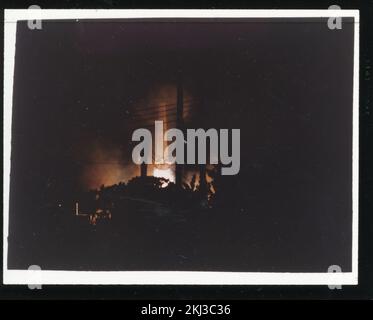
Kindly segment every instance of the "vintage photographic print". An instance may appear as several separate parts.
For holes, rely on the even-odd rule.
[[[359,12],[355,10],[29,10],[5,10],[4,99],[4,221],[3,275],[5,284],[303,284],[358,284],[358,100]]]

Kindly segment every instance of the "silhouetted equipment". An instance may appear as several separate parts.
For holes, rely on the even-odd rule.
[[[204,164],[200,164],[199,167],[200,178],[199,181],[199,189],[201,193],[201,194],[206,195],[206,199],[207,197],[207,189],[206,172],[206,165]]]

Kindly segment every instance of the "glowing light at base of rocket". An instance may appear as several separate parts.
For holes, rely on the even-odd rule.
[[[168,168],[164,169],[154,168],[153,173],[153,175],[154,177],[163,178],[170,180],[171,182],[175,182],[175,176],[174,172],[172,168]]]

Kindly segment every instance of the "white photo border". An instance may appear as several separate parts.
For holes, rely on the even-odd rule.
[[[116,285],[265,285],[358,285],[358,226],[359,164],[359,10],[225,10],[210,9],[206,10],[162,9],[131,10],[57,9],[5,9],[4,14],[4,99],[3,198],[3,284],[28,285],[48,284]],[[331,17],[354,17],[353,103],[353,118],[352,175],[352,272],[328,273],[246,272],[211,272],[157,271],[70,271],[30,270],[8,270],[9,203],[11,152],[11,130],[13,86],[16,34],[17,21],[24,20],[86,19],[95,19],[188,18],[328,18]]]

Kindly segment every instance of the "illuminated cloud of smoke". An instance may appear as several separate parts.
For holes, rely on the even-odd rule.
[[[140,175],[140,167],[127,161],[131,158],[131,149],[125,155],[120,145],[116,145],[111,142],[94,139],[93,142],[84,145],[80,151],[81,156],[78,157],[83,166],[82,170],[81,181],[84,188],[89,189],[95,189],[99,188],[103,185],[108,186],[122,182],[127,182],[132,178]],[[148,93],[143,101],[137,106],[133,108],[134,119],[134,125],[138,127],[145,127],[153,131],[154,123],[155,119],[164,121],[164,131],[176,126],[176,114],[177,90],[175,85],[168,84],[155,87]],[[161,165],[149,165],[147,171],[148,175],[153,175],[166,178],[173,182],[175,181],[174,166]],[[191,95],[184,89],[184,108],[183,117],[186,122],[190,116],[190,107]],[[166,142],[163,147],[166,148]]]
[[[96,142],[88,147],[88,156],[86,160],[83,164],[83,170],[81,179],[85,188],[90,189],[96,189],[103,185],[108,186],[122,182],[128,181],[131,178],[139,174],[139,167],[133,164],[124,164],[123,160],[125,159],[119,146],[109,145],[100,142]]]

